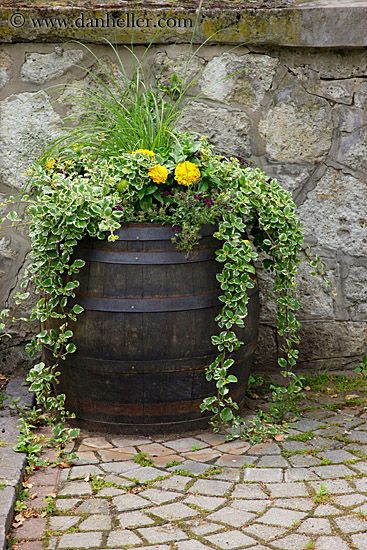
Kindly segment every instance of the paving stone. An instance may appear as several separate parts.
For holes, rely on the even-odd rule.
[[[317,458],[311,455],[305,454],[299,454],[301,455],[296,455],[289,457],[289,463],[293,466],[291,467],[300,468],[307,468],[313,466],[317,466],[319,465],[321,461]]]
[[[142,445],[151,443],[150,439],[145,437],[123,436],[114,436],[112,437],[111,438],[111,443],[116,447],[134,447],[140,445]]]
[[[330,504],[321,504],[314,510],[313,515],[318,517],[339,515],[345,512],[341,512],[338,508]]]
[[[32,484],[35,486],[49,486],[54,487],[57,482],[59,476],[59,472],[57,469],[45,468],[44,470],[36,471],[32,474]]]
[[[260,458],[257,464],[258,467],[276,468],[280,468],[289,467],[289,464],[286,459],[279,455],[267,455]]]
[[[260,484],[250,484],[240,484],[236,485],[232,494],[233,498],[256,499],[266,499],[270,497],[264,491]]]
[[[225,454],[231,454],[240,455],[245,453],[250,449],[251,445],[248,443],[241,440],[236,440],[228,442],[217,446],[215,448]]]
[[[355,463],[352,467],[357,470],[361,473],[363,474],[367,474],[367,462],[365,461],[360,461],[362,462]]]
[[[281,482],[283,479],[283,472],[281,469],[269,468],[265,469],[255,468],[246,468],[244,474],[245,479],[249,481],[270,482],[268,483],[275,482]]]
[[[91,498],[83,501],[80,505],[76,507],[76,511],[81,513],[96,514],[105,514],[109,512],[109,503],[107,499],[99,498]]]
[[[329,460],[334,464],[342,463],[349,460],[353,460],[357,458],[352,454],[351,453],[341,449],[339,450],[324,451],[319,455]]]
[[[190,489],[191,493],[199,493],[204,495],[215,496],[223,496],[226,492],[230,490],[232,486],[232,483],[224,481],[216,480],[205,479],[201,479],[196,481]]]
[[[254,536],[269,542],[274,539],[284,534],[287,530],[286,528],[282,528],[271,526],[266,525],[258,523],[254,523],[241,530],[245,533],[250,536]]]
[[[304,535],[292,534],[283,538],[272,542],[273,546],[282,550],[299,550],[304,549],[311,539]]]
[[[70,549],[77,548],[88,548],[95,547],[100,548],[102,539],[102,533],[98,532],[87,532],[83,533],[71,533],[62,535],[59,542],[59,548],[66,548]]]
[[[367,533],[363,533],[364,534],[352,535],[351,539],[357,550],[366,550],[367,546]]]
[[[103,474],[103,472],[98,466],[94,465],[84,465],[82,466],[75,466],[71,468],[69,475],[69,479],[73,480],[78,479],[85,479],[87,476],[92,475],[99,475]],[[33,475],[32,477],[32,483],[33,481]]]
[[[240,527],[248,523],[248,522],[256,517],[255,514],[241,510],[228,506],[217,511],[207,516],[207,519],[214,522],[218,522],[223,523],[229,526],[236,527]]]
[[[135,479],[141,483],[145,483],[153,480],[164,475],[164,472],[156,468],[149,466],[141,467],[132,471],[130,477]],[[124,474],[127,477],[129,477],[129,473],[128,472]]]
[[[365,478],[362,478],[354,480],[355,485],[358,491],[367,492],[367,477],[363,477]]]
[[[146,507],[148,504],[150,502],[143,498],[138,495],[128,493],[124,495],[118,496],[113,498],[112,501],[117,510],[121,512],[140,509]]]
[[[208,444],[201,440],[196,438],[190,437],[185,437],[187,438],[182,438],[165,442],[165,446],[170,448],[177,452],[188,452],[192,451],[196,449],[200,449],[207,448]]]
[[[210,479],[215,479],[229,481],[239,482],[241,477],[241,470],[238,468],[227,467],[223,467],[221,472],[210,476],[212,478]]]
[[[134,511],[128,512],[123,513],[118,516],[121,526],[124,529],[140,527],[148,526],[154,524],[154,521],[149,517],[140,511]]]
[[[54,516],[49,518],[49,528],[50,528],[54,530],[61,530],[63,531],[68,529],[74,525],[80,520],[80,516]]]
[[[169,471],[184,470],[185,470],[195,475],[200,475],[206,471],[210,466],[209,465],[198,462],[191,460],[185,460],[180,464],[169,468]]]
[[[162,504],[174,500],[181,497],[182,495],[175,492],[156,489],[148,489],[141,492],[139,496],[146,498],[155,504]]]
[[[240,549],[252,546],[257,542],[252,538],[239,531],[234,530],[232,531],[226,531],[225,536],[221,534],[210,535],[205,537],[209,542],[214,544],[222,550],[229,549]]]
[[[81,523],[78,527],[79,530],[84,531],[90,531],[107,530],[111,529],[111,519],[109,515],[96,514],[90,516]]]
[[[178,455],[175,454],[171,455],[154,457],[150,457],[154,465],[161,468],[165,468],[175,462],[181,463],[184,461],[182,457]]]
[[[293,468],[289,468],[285,470],[285,482],[302,481],[309,481],[318,479],[316,474],[310,470],[306,468],[300,467],[295,467]]]
[[[298,529],[300,533],[313,535],[314,534],[328,534],[332,532],[329,520],[322,518],[309,518],[302,522],[302,523]]]
[[[219,434],[209,431],[205,432],[203,432],[197,435],[197,439],[198,438],[206,443],[207,443],[214,446],[223,444],[226,440],[226,436],[218,433]]]
[[[140,546],[135,548],[135,550],[170,550],[171,548],[170,546],[166,545],[152,545],[154,546],[148,545],[150,546]],[[107,550],[109,550],[108,548]]]
[[[124,474],[131,471],[139,468],[140,466],[132,461],[128,461],[120,462],[116,461],[118,462],[105,462],[99,466],[103,469],[103,470],[109,473]]]
[[[167,524],[165,525],[138,529],[139,534],[145,538],[150,544],[169,542],[174,542],[189,539],[186,533],[177,527],[171,524]]]
[[[287,508],[302,511],[310,511],[315,505],[312,499],[308,498],[284,498],[282,499],[278,499],[274,500],[274,506],[283,508]]]
[[[335,518],[335,522],[340,530],[344,533],[349,533],[366,532],[366,521],[362,520],[355,516],[350,515],[348,516],[339,517]]]
[[[267,485],[267,489],[271,492],[271,497],[306,497],[310,495],[305,484],[300,482],[301,483],[275,483]]]
[[[34,540],[36,541],[24,541],[19,545],[20,544],[12,545],[22,550],[44,550],[44,547],[42,541],[38,540]],[[4,548],[1,546],[2,540],[0,535],[0,548]]]
[[[77,498],[67,499],[68,498],[63,499],[61,498],[56,500],[56,509],[62,511],[72,510],[77,504],[77,503],[81,500]]]
[[[275,443],[268,443],[264,442],[266,443],[261,443],[250,447],[249,451],[249,455],[274,455],[281,454],[281,450],[279,446]]]
[[[211,550],[211,547],[207,546],[196,540],[192,540],[188,541],[182,541],[177,543],[177,550]]]
[[[149,513],[164,519],[169,520],[179,520],[191,517],[196,516],[200,513],[195,510],[182,503],[173,503],[164,505],[160,505],[149,509]]]
[[[106,438],[102,437],[87,437],[82,440],[82,445],[95,449],[105,449],[112,448],[112,444],[108,442]]]
[[[302,419],[292,424],[291,423],[290,427],[300,432],[304,432],[313,431],[317,430],[324,423],[319,421],[319,420],[306,419]]]
[[[198,536],[201,536],[225,530],[225,526],[214,523],[209,522],[200,518],[189,521],[185,523],[186,527],[190,529],[194,533]]]
[[[139,450],[153,457],[154,456],[162,456],[175,454],[172,449],[162,445],[159,443],[149,443],[151,444],[139,445],[138,446]]]
[[[140,538],[134,533],[128,530],[116,530],[109,533],[107,544],[110,547],[119,547],[123,546],[124,547],[128,545],[136,545],[142,542]]]
[[[317,539],[315,546],[315,550],[349,550],[349,545],[339,537],[333,536],[322,536]]]
[[[367,443],[367,432],[363,431],[353,430],[348,436],[349,440],[352,442],[363,443]]]
[[[249,465],[255,463],[258,459],[258,457],[249,457],[246,455],[224,454],[217,460],[215,464],[219,466],[234,467],[236,468]]]
[[[232,507],[240,510],[251,512],[262,513],[272,502],[270,499],[268,500],[234,500],[230,503]]]
[[[292,527],[294,523],[302,520],[306,515],[306,514],[302,512],[279,508],[273,508],[265,512],[265,514],[258,519],[259,522],[272,525],[283,527]]]
[[[312,471],[322,479],[331,479],[342,478],[355,473],[344,465],[329,465],[327,466],[321,466],[312,468]]]
[[[131,461],[134,455],[134,453],[127,453],[122,449],[118,449],[114,448],[110,450],[101,450],[100,449],[99,454],[103,462],[107,462],[114,461],[118,462],[125,461]]]
[[[337,496],[333,497],[333,502],[338,505],[340,506],[347,507],[351,507],[360,504],[364,503],[367,499],[366,495],[356,494],[349,494],[351,495],[347,495]]]
[[[160,481],[154,484],[158,487],[162,487],[161,488],[170,490],[171,489],[175,490],[180,491],[184,490],[188,482],[192,480],[192,478],[187,476],[185,476],[173,475],[173,476],[165,480]]]
[[[98,494],[101,497],[111,497],[120,495],[126,493],[126,490],[113,487],[105,487],[99,491]]]
[[[342,479],[338,480],[329,480],[323,483],[319,482],[316,483],[312,482],[309,484],[312,486],[316,493],[320,490],[321,484],[326,487],[327,491],[331,494],[342,494],[355,493],[355,491],[347,481]]]
[[[32,540],[41,539],[46,528],[46,519],[38,517],[36,518],[31,518],[25,521],[23,525],[16,530],[16,538],[21,540],[23,539]]]
[[[67,482],[64,486],[62,490],[59,491],[59,495],[63,495],[78,496],[88,495],[92,494],[92,490],[90,484],[86,482]]]
[[[205,510],[212,511],[225,503],[227,499],[218,497],[198,496],[190,495],[184,500],[184,504],[188,504],[194,505],[201,508]]]
[[[182,454],[182,457],[184,457],[189,460],[197,461],[205,463],[210,462],[217,458],[221,456],[220,452],[210,448],[206,449],[204,449],[193,452],[187,452]]]

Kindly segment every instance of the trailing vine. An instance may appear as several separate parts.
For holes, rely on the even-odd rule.
[[[264,412],[247,424],[239,415],[238,406],[229,395],[230,385],[238,381],[231,371],[234,360],[232,355],[242,344],[236,333],[236,327],[243,328],[247,314],[248,292],[256,283],[254,262],[260,262],[274,277],[273,293],[277,306],[277,327],[281,342],[281,356],[278,360],[282,373],[288,380],[288,385],[273,389],[273,401],[288,395],[298,395],[302,388],[302,380],[293,373],[298,358],[299,324],[296,318],[298,302],[295,296],[296,278],[303,238],[291,195],[259,168],[250,167],[243,159],[221,155],[202,137],[176,131],[174,127],[181,108],[182,94],[169,94],[169,89],[142,85],[141,65],[131,80],[122,72],[120,81],[108,73],[112,86],[96,75],[96,90],[87,92],[88,118],[69,130],[31,169],[27,189],[20,202],[26,210],[11,210],[6,217],[12,224],[27,223],[32,245],[31,263],[15,301],[20,304],[28,298],[31,284],[39,298],[29,317],[29,321],[39,321],[41,329],[27,346],[28,353],[35,358],[45,349],[54,357],[53,363],[37,362],[28,375],[30,390],[35,393],[37,406],[32,418],[44,414],[53,428],[53,439],[61,446],[69,439],[77,436],[78,431],[66,426],[65,396],[54,393],[64,358],[77,350],[73,341],[73,329],[84,309],[74,301],[79,282],[78,275],[85,262],[75,257],[76,244],[85,236],[116,241],[116,229],[130,222],[154,222],[175,227],[175,242],[179,250],[190,251],[198,241],[201,225],[211,223],[218,227],[214,235],[222,244],[215,255],[222,268],[217,277],[220,284],[222,308],[216,319],[219,332],[211,338],[219,353],[206,372],[207,379],[215,384],[216,394],[205,399],[200,410],[212,412],[212,424],[216,429],[223,424],[233,424],[233,436],[244,435],[255,441],[260,431],[264,436],[278,432]],[[0,314],[3,330],[8,309]]]

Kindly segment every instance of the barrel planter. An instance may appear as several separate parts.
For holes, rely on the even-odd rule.
[[[113,243],[85,237],[76,248],[75,257],[85,260],[86,264],[79,274],[80,285],[75,300],[85,308],[73,330],[77,353],[68,356],[61,366],[60,382],[56,391],[66,394],[66,408],[75,413],[77,425],[91,429],[125,433],[145,434],[190,431],[206,426],[209,418],[207,414],[201,414],[199,406],[203,398],[216,392],[212,384],[205,379],[205,368],[216,358],[216,349],[211,343],[211,336],[219,332],[215,320],[221,306],[218,297],[221,291],[216,276],[222,265],[215,261],[215,251],[221,243],[213,237],[214,226],[202,227],[200,242],[189,255],[179,252],[171,240],[174,235],[172,227],[153,224],[127,224],[118,230],[119,240]],[[256,287],[250,291],[249,312],[245,328],[237,331],[244,344],[234,356],[236,363],[230,371],[238,377],[238,384],[232,384],[232,397],[238,402],[242,403],[258,334],[258,291]]]

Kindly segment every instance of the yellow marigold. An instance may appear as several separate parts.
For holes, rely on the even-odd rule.
[[[155,153],[153,151],[145,149],[138,149],[134,151],[133,150],[131,154],[135,154],[140,153],[144,155],[146,155],[152,157],[153,160],[155,156]]]
[[[158,164],[149,169],[148,173],[153,182],[159,184],[165,183],[168,177],[169,173],[166,167],[162,165]]]
[[[50,171],[54,169],[56,165],[56,160],[55,158],[51,158],[46,161],[45,166],[46,171]]]
[[[175,180],[181,185],[188,186],[199,179],[201,174],[199,169],[197,165],[189,161],[185,161],[178,164],[175,170]]]

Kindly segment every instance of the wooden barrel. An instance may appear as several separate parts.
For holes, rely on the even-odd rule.
[[[204,397],[213,394],[213,385],[206,381],[204,370],[216,358],[216,350],[211,343],[211,336],[219,332],[214,319],[220,310],[218,298],[220,290],[216,276],[222,265],[215,261],[215,250],[221,245],[213,236],[213,226],[204,226],[201,231],[202,237],[192,253],[188,255],[178,252],[171,240],[173,233],[172,228],[156,224],[128,224],[118,230],[119,240],[113,243],[90,238],[83,239],[77,246],[75,257],[86,260],[86,264],[79,274],[80,284],[75,301],[85,308],[73,330],[77,353],[68,356],[61,366],[61,378],[56,390],[67,395],[66,407],[75,414],[77,425],[92,429],[126,433],[146,434],[193,430],[204,427],[208,422],[208,415],[201,414],[199,407]],[[232,370],[240,382],[232,385],[232,397],[241,403],[258,336],[258,289],[250,290],[249,313],[245,329],[238,332],[245,345],[236,353],[236,363]]]

